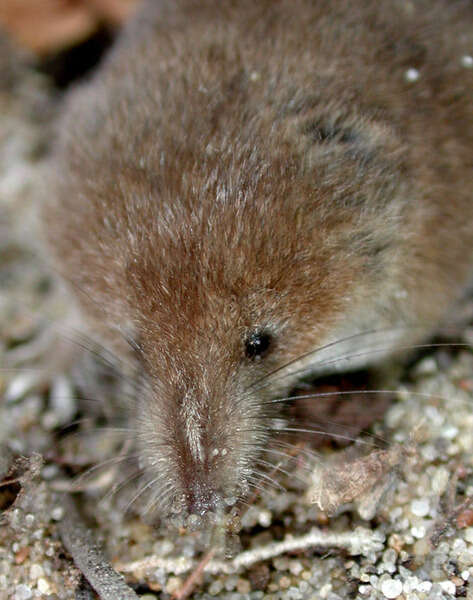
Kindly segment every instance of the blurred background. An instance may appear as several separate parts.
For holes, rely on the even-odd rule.
[[[85,72],[94,65],[111,42],[117,29],[133,13],[140,0],[0,0],[0,29],[7,33],[12,42],[31,55],[31,59],[49,74],[61,88]]]

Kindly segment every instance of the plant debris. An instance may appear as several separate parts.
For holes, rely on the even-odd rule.
[[[105,558],[90,529],[84,525],[70,496],[64,495],[62,499],[65,512],[64,516],[59,525],[59,529],[64,546],[70,553],[75,563],[89,583],[98,594],[101,600],[137,600],[138,596],[135,593],[113,569]]]

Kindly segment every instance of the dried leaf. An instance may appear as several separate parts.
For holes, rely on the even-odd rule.
[[[326,463],[317,465],[312,476],[312,483],[308,491],[308,496],[311,502],[316,504],[320,509],[328,514],[333,514],[341,505],[355,501],[361,516],[365,518],[372,518],[375,513],[381,499],[392,483],[392,477],[399,466],[412,451],[412,447],[396,444],[385,450],[376,450],[365,456],[353,458],[349,458],[347,453],[339,453],[335,459]]]
[[[116,25],[122,23],[131,13],[137,4],[137,0],[3,0],[0,4],[0,25],[18,42],[25,47],[40,55],[50,54],[71,46],[86,39],[102,24]]]

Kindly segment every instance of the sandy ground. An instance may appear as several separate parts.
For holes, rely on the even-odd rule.
[[[110,463],[79,480],[84,492],[75,495],[82,517],[78,518],[58,488],[70,487],[74,477],[95,463],[117,456],[124,441],[98,431],[120,383],[93,353],[76,353],[70,330],[70,301],[55,281],[41,246],[37,214],[44,192],[44,172],[57,100],[48,80],[16,63],[3,47],[0,56],[10,57],[0,71],[0,265],[0,599],[26,600],[30,598],[95,598],[80,574],[103,573],[104,559],[81,528],[84,518],[103,546],[109,560],[130,585],[121,598],[167,598],[177,593],[209,549],[215,549],[189,593],[194,598],[328,600],[401,598],[411,600],[473,597],[473,505],[473,410],[473,355],[467,344],[473,341],[473,329],[465,325],[454,337],[466,346],[432,348],[402,374],[402,384],[397,384],[392,405],[366,436],[347,450],[324,450],[320,462],[302,454],[281,463],[288,473],[275,475],[285,490],[265,493],[235,519],[233,534],[224,533],[217,527],[194,531],[171,529],[168,523],[147,525],[132,512],[124,517],[121,493],[106,496],[111,483],[121,479],[120,465]],[[113,598],[115,582],[104,584],[104,577],[99,577],[100,598]],[[84,391],[92,380],[96,403],[83,402]],[[70,428],[69,423],[84,416],[89,418]],[[461,309],[467,313],[471,305],[467,302]],[[222,547],[232,556],[225,558]]]

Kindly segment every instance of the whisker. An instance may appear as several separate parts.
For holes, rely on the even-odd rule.
[[[417,344],[393,347],[384,346],[373,348],[370,350],[346,355],[332,359],[320,362],[315,366],[326,366],[344,360],[349,360],[369,355],[391,349],[392,348],[393,352],[423,349],[430,348],[456,347],[465,348],[471,348],[471,345],[467,343],[434,343],[430,344]]]
[[[261,471],[255,469],[253,472],[254,472],[257,477],[260,477],[265,479],[269,482],[276,488],[282,491],[286,491],[284,487],[278,482],[267,474]]]
[[[298,369],[286,373],[282,373],[277,377],[273,379],[273,375],[288,368],[290,366],[320,352],[325,349],[338,343],[337,341],[321,347],[311,352],[304,354],[299,357],[272,371],[251,384],[245,391],[252,389],[259,381],[260,385],[255,389],[259,390],[278,381],[287,377],[292,377],[296,375],[309,374],[314,371],[319,367],[325,367],[345,360],[346,361],[370,355],[389,350],[394,353],[402,351],[447,347],[454,348],[472,348],[471,344],[467,343],[444,343],[416,344],[400,346],[388,346],[384,344],[364,351],[342,355],[335,358],[327,359],[314,363],[309,366],[306,365]],[[341,342],[349,340],[351,338],[343,338]]]
[[[266,404],[275,404],[301,400],[315,400],[319,398],[334,396],[347,396],[359,394],[389,394],[398,395],[401,390],[397,389],[376,389],[372,390],[345,390],[325,392],[315,392],[310,394],[306,394],[277,398],[267,401]],[[423,392],[419,392],[408,390],[408,394],[414,397],[423,398],[444,402],[449,402],[449,397]],[[336,421],[323,418],[318,421],[321,425],[326,424],[345,429],[354,428],[347,424],[339,423]],[[389,442],[385,438],[371,433],[364,432],[364,435],[385,443]],[[296,417],[285,417],[285,421],[296,420]]]
[[[318,347],[315,349],[301,355],[276,368],[268,373],[259,378],[248,386],[245,391],[252,389],[261,382],[271,377],[277,373],[304,359],[317,354],[325,350],[355,339],[362,337],[366,337],[370,335],[383,334],[391,332],[402,331],[407,329],[406,325],[398,328],[388,328],[378,329],[360,332],[351,335]],[[416,328],[420,329],[421,325]]]
[[[126,454],[112,457],[101,462],[91,467],[77,477],[74,483],[78,485],[81,483],[94,472],[104,467],[112,465],[116,465],[122,462],[139,458],[139,454],[130,455]]]
[[[350,429],[356,429],[355,437],[347,437],[348,440],[358,443],[362,438],[359,437],[360,429],[355,427],[324,419],[318,421],[312,422],[304,420],[301,425],[308,427],[319,428],[325,424],[332,426],[337,427],[348,434],[350,433]],[[377,442],[381,443],[382,447],[385,447],[390,441],[380,436],[363,431],[363,439],[368,438],[373,441],[372,447],[380,448],[380,446]],[[338,437],[344,434],[338,434],[327,430],[324,435],[331,437]],[[289,425],[299,422],[299,419],[295,418],[287,419]]]
[[[161,488],[157,496],[152,497],[150,501],[146,505],[143,510],[143,516],[149,514],[156,506],[160,504],[167,495],[169,495],[172,489],[173,485],[170,481],[168,484]]]
[[[109,500],[122,489],[128,484],[132,481],[136,479],[143,474],[143,469],[137,469],[137,470],[112,486],[111,487],[102,498],[101,501],[105,502]]]
[[[366,431],[362,428],[328,419],[320,419],[317,421],[311,421],[301,420],[296,417],[293,417],[286,419],[289,426],[301,422],[301,426],[303,425],[308,427],[323,428],[324,426],[341,430],[341,435],[333,431],[325,431],[325,436],[334,438],[338,438],[346,432],[347,440],[348,440],[358,443],[361,434],[363,435],[363,439],[367,438],[373,441],[373,447],[384,447],[390,443],[388,439],[376,434]],[[353,437],[349,437],[351,432],[353,432]]]
[[[56,322],[51,319],[48,319],[50,325],[57,331],[59,336],[71,343],[76,344],[95,355],[109,366],[116,369],[116,362],[120,365],[125,366],[132,371],[136,371],[136,365],[128,362],[114,353],[98,341],[87,334],[84,331],[70,325],[66,326],[70,334],[65,334],[66,327],[63,325],[63,330],[59,330]],[[79,291],[87,296],[89,300],[95,304],[105,314],[102,308],[98,303],[94,302],[92,298],[74,282],[70,279],[70,283],[76,287]],[[130,338],[117,326],[112,328],[128,343]],[[100,353],[89,347],[91,345],[100,349]],[[61,277],[69,280],[63,273]],[[105,356],[111,357],[107,360]],[[81,340],[80,344],[78,340]]]
[[[61,426],[58,430],[60,432],[64,431],[72,427],[84,425],[86,426],[89,425],[94,425],[96,420],[94,417],[83,417],[76,419],[65,424]]]
[[[252,420],[257,420],[262,422],[262,425],[255,425],[250,428],[245,429],[241,428],[237,428],[239,433],[248,433],[252,434],[256,433],[260,433],[267,434],[267,428],[266,423],[268,419],[266,415],[255,415]],[[255,442],[249,442],[249,444],[255,446]]]
[[[320,398],[336,396],[346,396],[364,394],[396,394],[400,390],[347,390],[343,391],[319,392],[277,398],[265,402],[265,404],[280,404],[289,403],[293,401],[306,400],[316,400]],[[323,418],[319,418],[317,421],[310,424],[319,426],[328,425],[345,431],[356,430],[356,434],[360,431],[359,427],[331,419]],[[365,436],[383,443],[387,443],[387,440],[381,436],[362,430]],[[301,421],[300,417],[285,414],[282,418],[288,423]],[[423,394],[427,397],[433,397],[428,394]],[[307,423],[303,419],[302,423]]]
[[[51,318],[45,318],[53,331],[55,331],[57,336],[63,340],[82,349],[97,358],[99,362],[110,368],[117,377],[125,379],[131,384],[135,378],[131,378],[129,374],[125,375],[123,371],[125,367],[128,373],[136,373],[138,370],[138,365],[125,360],[124,358],[117,355],[97,340],[88,335],[84,331],[70,325],[60,325]],[[144,387],[151,391],[145,378],[141,377],[139,384],[141,389]],[[130,337],[125,334],[118,328],[116,328],[117,333],[124,338],[127,343],[130,343]],[[36,370],[46,371],[49,369],[45,368]],[[18,368],[15,364],[12,369]],[[35,311],[31,311],[33,315]],[[8,366],[7,370],[11,370]]]
[[[314,399],[324,397],[348,395],[363,394],[398,394],[403,391],[399,389],[380,389],[358,390],[336,390],[328,392],[316,392],[309,394],[304,394],[278,398],[273,399],[265,402],[264,404],[283,403],[295,400]],[[445,396],[408,390],[407,392],[409,395],[436,400],[444,402],[448,402],[449,398]]]
[[[274,449],[269,448],[264,451],[270,453],[287,460],[287,461],[291,460],[297,462],[297,461],[299,457],[297,456],[292,456],[282,451],[278,451]],[[309,471],[307,472],[311,472],[314,470],[305,464],[301,464],[299,467],[302,469]],[[286,475],[292,476],[294,474],[283,471]]]
[[[128,434],[130,440],[133,435],[137,436],[138,431],[127,428],[101,427],[88,430],[73,431],[64,435],[63,438],[65,440],[78,439],[85,438],[89,436],[91,437],[99,434],[108,436],[109,435],[111,436],[115,435],[119,436],[123,436],[123,434]]]
[[[105,352],[106,350],[103,346],[100,352],[86,345],[86,343],[80,342],[71,338],[65,338],[71,343],[76,345],[86,352],[94,356],[98,361],[98,362],[103,364],[111,370],[114,376],[130,385],[134,391],[141,392],[144,388],[149,392],[151,388],[144,377],[142,377],[138,380],[136,374],[132,376],[131,373],[125,372],[120,367],[120,363],[125,364],[118,357],[114,357],[118,364],[104,357],[101,352]],[[128,365],[128,369],[136,371],[136,367],[133,368]]]
[[[158,476],[148,481],[145,485],[141,487],[138,491],[128,503],[125,508],[123,512],[126,514],[137,499],[141,496],[142,496],[145,491],[154,485],[161,479],[161,475]],[[167,484],[170,485],[170,482]]]
[[[291,473],[281,467],[281,461],[280,463],[276,465],[265,460],[260,458],[258,458],[255,462],[256,464],[260,464],[264,466],[268,467],[273,471],[279,471],[290,478],[295,477],[299,480],[298,481],[305,484],[306,482],[301,478],[294,473]]]
[[[89,302],[95,305],[98,310],[105,316],[106,314],[102,305],[98,302],[94,300],[92,296],[75,281],[65,273],[59,270],[51,261],[45,260],[45,257],[38,254],[35,258],[39,261],[46,270],[50,272],[54,272],[57,277],[66,281],[79,292],[85,296]]]
[[[362,393],[365,394],[375,394],[379,393],[390,394],[398,393],[400,391],[395,389],[391,390],[373,390],[336,390],[328,392],[316,392],[309,394],[305,394],[276,398],[267,401],[263,404],[272,404],[288,402],[294,400],[317,399],[317,398],[344,395],[353,395]]]
[[[265,448],[265,452],[273,451],[273,446],[280,448],[286,449],[287,451],[292,452],[297,449],[297,454],[293,457],[296,459],[301,453],[311,460],[316,460],[314,461],[319,462],[323,459],[320,453],[306,446],[299,446],[286,441],[275,438],[271,440],[271,447]]]
[[[245,500],[242,496],[238,496],[236,505],[237,504],[242,505],[245,509],[245,513],[251,505],[249,501]]]
[[[255,496],[257,496],[264,493],[272,493],[274,496],[275,494],[274,490],[270,489],[267,488],[262,485],[258,485],[253,481],[249,479],[248,479],[246,483],[247,484],[249,488],[253,489],[254,491]],[[239,501],[240,502],[244,502],[244,498],[240,496]],[[250,506],[252,502],[246,501],[245,503],[249,506]],[[250,500],[254,501],[255,500],[250,498]]]
[[[48,370],[44,367],[29,367],[27,366],[23,367],[19,367],[15,366],[17,367],[0,367],[0,372],[7,372],[5,373],[12,372],[12,373],[19,372],[43,372]]]
[[[283,427],[285,428],[271,430],[277,434],[289,432],[296,433],[306,433],[328,437],[341,440],[353,442],[360,445],[365,445],[374,448],[378,448],[377,444],[372,444],[364,440],[358,438],[354,438],[349,436],[345,436],[341,434],[330,433],[319,429],[311,429],[292,427]]]
[[[261,481],[258,477],[254,476],[249,476],[246,481],[247,485],[255,490],[258,494],[269,493],[276,495],[276,490],[278,490],[277,486],[271,485],[266,482]]]

